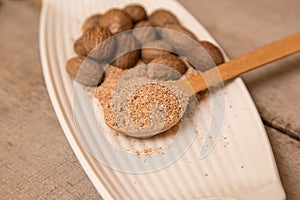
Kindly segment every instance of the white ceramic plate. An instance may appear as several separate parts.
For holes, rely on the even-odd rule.
[[[126,4],[135,1],[127,0],[44,0],[40,26],[40,51],[44,75],[50,97],[60,123],[71,146],[82,166],[96,188],[104,199],[113,200],[179,199],[177,200],[189,199],[285,199],[284,191],[281,185],[271,148],[261,120],[253,103],[241,79],[238,78],[226,85],[225,90],[225,118],[221,136],[212,152],[203,159],[199,159],[199,151],[211,120],[210,99],[206,97],[199,106],[200,111],[196,119],[202,121],[189,125],[183,126],[182,132],[194,131],[198,132],[183,153],[172,162],[165,162],[164,152],[158,152],[154,155],[150,154],[137,155],[126,147],[130,144],[140,144],[130,148],[136,149],[145,144],[124,139],[117,140],[112,137],[101,117],[101,110],[96,109],[97,121],[87,121],[86,116],[95,114],[93,110],[89,110],[93,102],[86,91],[80,85],[77,93],[82,99],[79,104],[80,109],[76,109],[78,116],[84,116],[74,120],[73,101],[73,93],[74,85],[65,70],[65,64],[67,59],[75,55],[72,48],[73,40],[79,36],[82,23],[86,17],[93,13],[102,12],[111,7],[122,7]],[[166,8],[176,13],[182,24],[188,27],[201,38],[216,43],[213,39],[195,18],[177,2],[173,0],[156,1],[150,0],[145,0],[137,2],[147,7],[149,13],[160,7]],[[129,160],[119,157],[111,157],[115,150],[103,150],[103,146],[113,143],[119,153],[122,149],[117,141],[122,141],[130,156]],[[159,163],[153,171],[148,169],[146,173],[141,173],[141,168],[152,166],[153,157],[158,158]],[[136,174],[129,170],[119,168],[135,164],[141,165]],[[152,143],[172,149],[172,141],[169,137],[165,142]],[[104,135],[106,140],[99,140],[98,134]],[[100,159],[103,155],[107,158],[106,163]],[[102,133],[92,131],[100,129]],[[117,162],[117,166],[108,166]]]

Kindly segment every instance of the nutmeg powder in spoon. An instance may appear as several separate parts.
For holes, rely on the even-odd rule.
[[[173,126],[174,118],[180,118],[182,115],[183,107],[188,103],[188,97],[181,91],[174,87],[172,88],[168,85],[164,85],[158,84],[155,80],[147,78],[145,67],[136,67],[131,73],[127,71],[119,69],[111,65],[106,72],[105,81],[96,89],[96,95],[104,111],[104,117],[107,125],[114,130],[120,132],[137,137],[148,137],[161,132],[165,131]],[[125,90],[123,85],[127,86]],[[118,83],[120,87],[117,87]]]
[[[152,123],[156,124],[163,121],[167,126],[174,121],[174,118],[178,119],[180,117],[181,109],[177,99],[176,95],[171,92],[171,90],[164,86],[157,84],[148,84],[140,87],[132,93],[129,103],[128,108],[128,113],[131,119],[136,125],[140,127],[144,127],[151,126]]]

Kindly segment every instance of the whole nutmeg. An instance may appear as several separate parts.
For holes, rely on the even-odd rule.
[[[117,48],[117,50],[114,57],[117,57],[113,62],[112,64],[120,68],[125,69],[133,67],[138,61],[139,59],[140,54],[140,50],[138,48],[139,45],[135,38],[131,35],[129,34],[123,33],[116,36]]]
[[[104,74],[104,68],[106,64],[103,63],[102,65],[96,61],[91,59],[87,57],[79,56],[78,56],[68,60],[66,64],[66,71],[68,72],[72,79],[74,79],[80,83],[87,86],[96,86],[103,80]]]
[[[199,44],[205,49],[212,59],[216,65],[220,65],[220,64],[224,63],[224,58],[222,53],[219,48],[214,45],[211,43],[207,41],[199,41]]]
[[[174,30],[172,31],[165,30],[161,31],[161,36],[162,34],[163,39],[168,40],[172,40],[172,42],[175,42],[177,38],[175,37],[174,39],[174,31],[178,32],[183,34],[191,38],[192,39],[197,41],[198,39],[191,31],[179,24],[175,23],[169,23],[171,24],[166,24],[163,28]]]
[[[157,30],[154,28],[148,28],[150,27],[154,27],[152,23],[149,21],[139,21],[135,26],[132,32],[133,35],[140,43],[142,45],[148,42],[155,40],[159,39],[158,38]]]
[[[74,50],[77,55],[82,56],[87,56],[88,52],[86,52],[85,48],[82,41],[82,37],[81,37],[76,40],[75,41],[73,47]]]
[[[130,16],[129,16],[123,11],[119,9],[113,8],[115,9],[111,9],[108,11],[100,18],[99,25],[102,27],[108,28],[113,35],[130,29],[133,27],[133,21]]]
[[[115,46],[114,38],[110,36],[112,36],[109,30],[106,28],[101,27],[97,26],[98,27],[91,28],[85,31],[82,36],[81,39],[82,45],[83,43],[84,48],[87,53],[89,57],[91,57],[95,59],[100,59],[98,60],[109,58],[112,54],[114,50]]]
[[[142,46],[141,53],[142,60],[146,63],[148,63],[155,58],[159,56],[168,55],[169,55],[172,50],[171,46],[164,42],[165,41],[158,40],[153,41],[149,42]]]
[[[215,66],[223,63],[224,62],[224,58],[221,51],[214,45],[209,42],[205,41],[197,41],[197,43],[193,45],[190,45],[190,49],[189,52],[184,55],[189,63],[195,68],[199,71],[205,71]]]
[[[179,25],[179,22],[176,16],[169,11],[168,10],[160,9],[155,11],[150,15],[149,19],[153,24],[154,26],[161,27],[165,26],[166,24],[173,23],[178,23]]]
[[[186,56],[184,55],[189,54],[190,54],[192,50],[196,46],[198,46],[198,40],[196,36],[190,31],[182,26],[181,25],[172,23],[173,24],[168,24],[163,27],[165,28],[160,31],[160,33],[161,37],[175,50],[178,55]]]
[[[128,5],[123,9],[125,13],[131,17],[134,22],[143,21],[141,20],[146,20],[147,18],[147,14],[145,10],[141,5],[135,4],[130,4],[132,5]]]
[[[164,55],[156,58],[152,60],[149,64],[159,64],[164,65],[175,70],[181,74],[183,74],[187,71],[187,67],[185,63],[178,57],[172,54],[167,54],[169,55]]]
[[[100,17],[101,19],[101,14],[95,14],[91,16],[86,19],[83,24],[82,29],[83,32],[87,30],[88,29],[95,27],[99,25]]]

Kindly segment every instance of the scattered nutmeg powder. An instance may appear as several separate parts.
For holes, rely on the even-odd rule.
[[[108,126],[114,130],[118,130],[119,129],[116,122],[115,122],[111,109],[111,100],[114,89],[118,81],[127,70],[121,69],[112,65],[111,65],[106,69],[105,73],[105,77],[104,80],[101,85],[97,87],[95,96],[98,100],[104,112],[104,117],[106,122]]]

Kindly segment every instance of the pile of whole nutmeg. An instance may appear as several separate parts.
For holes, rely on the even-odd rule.
[[[142,64],[147,66],[147,76],[154,79],[163,80],[175,80],[179,79],[184,75],[188,76],[197,70],[193,68],[194,64],[189,64],[189,59],[184,53],[190,53],[190,44],[185,41],[185,37],[205,49],[215,64],[218,65],[224,62],[223,56],[220,50],[215,46],[209,42],[200,40],[197,36],[181,24],[175,15],[169,11],[164,9],[159,9],[153,12],[148,16],[146,10],[140,5],[134,4],[130,4],[121,9],[117,8],[113,8],[102,14],[95,14],[87,18],[82,27],[82,34],[74,43],[74,50],[77,56],[68,60],[66,66],[66,70],[72,78],[84,85],[91,86],[98,86],[105,78],[105,69],[108,67],[115,67],[125,71],[138,65]],[[196,58],[194,63],[201,62],[201,58]],[[183,53],[176,53],[182,51]]]

